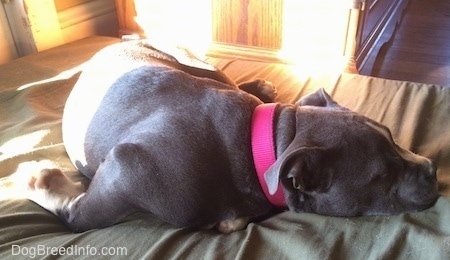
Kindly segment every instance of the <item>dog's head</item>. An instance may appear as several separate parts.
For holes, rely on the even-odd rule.
[[[394,141],[388,128],[368,118],[340,106],[322,89],[301,99],[297,104],[296,120],[297,128],[295,138],[265,175],[270,193],[275,193],[280,183],[284,190],[287,204],[290,209],[296,211],[313,212],[326,215],[337,216],[380,215],[422,210],[431,206],[436,200],[438,196],[435,165],[428,159],[401,148]]]

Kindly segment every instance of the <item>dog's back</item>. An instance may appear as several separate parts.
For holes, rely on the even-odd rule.
[[[248,144],[251,117],[254,107],[260,104],[259,100],[235,87],[212,80],[200,78],[194,78],[184,72],[163,66],[147,65],[133,70],[120,77],[109,89],[101,102],[88,127],[85,138],[85,149],[88,167],[79,169],[86,175],[92,176],[102,160],[113,147],[119,143],[139,143],[160,154],[180,152],[179,157],[169,154],[163,158],[180,157],[179,167],[184,167],[182,154],[198,156],[195,160],[202,166],[201,161],[215,159],[205,155],[229,153],[228,157],[246,158],[250,148]],[[200,149],[193,149],[193,145],[204,146]],[[203,153],[206,149],[207,154],[192,154],[196,152]],[[190,158],[189,163],[194,159]]]
[[[63,138],[66,149],[72,161],[78,168],[83,169],[86,165],[84,143],[86,132],[94,114],[97,110],[106,93],[113,84],[117,81],[119,77],[140,67],[154,65],[185,71],[192,75],[207,78],[211,78],[234,87],[234,82],[224,74],[213,67],[194,57],[181,48],[175,56],[169,55],[154,48],[146,41],[130,41],[111,45],[103,49],[93,56],[89,62],[84,65],[83,71],[80,77],[69,96],[65,106],[63,120]],[[177,61],[181,59],[183,63]]]

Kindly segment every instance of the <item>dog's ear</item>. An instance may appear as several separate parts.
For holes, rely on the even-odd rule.
[[[331,98],[323,88],[320,88],[315,92],[307,95],[303,97],[298,101],[296,103],[297,106],[315,106],[320,107],[339,108],[343,108],[335,101]]]
[[[317,192],[322,192],[326,190],[330,187],[333,175],[331,171],[324,169],[324,162],[330,153],[323,148],[315,147],[299,147],[301,148],[290,149],[285,156],[284,152],[276,162],[264,175],[268,188],[270,194],[274,194],[277,190],[279,186],[280,180],[292,186],[285,188],[291,188],[299,190],[306,193],[314,191]]]

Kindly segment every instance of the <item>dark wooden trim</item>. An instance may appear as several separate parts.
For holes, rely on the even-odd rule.
[[[403,12],[407,5],[410,0],[399,0],[394,2],[383,16],[380,21],[370,33],[366,40],[362,42],[356,53],[355,58],[356,68],[359,73],[366,75],[371,75],[377,56],[382,46],[392,38],[395,29],[401,20]]]

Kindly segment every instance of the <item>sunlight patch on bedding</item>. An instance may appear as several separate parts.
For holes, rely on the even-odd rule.
[[[81,64],[68,70],[64,71],[53,77],[46,79],[29,83],[23,85],[18,88],[17,91],[19,91],[32,87],[36,85],[42,84],[54,81],[61,80],[69,79],[70,78],[79,72],[82,71],[82,67],[86,64],[84,63]]]
[[[309,93],[315,91],[320,88],[324,88],[328,93],[333,94],[336,87],[337,86],[342,74],[342,68],[336,67],[331,67],[328,69],[311,70],[311,68],[308,69],[307,67],[297,64],[298,65],[286,66],[286,69],[290,75],[295,75],[296,79],[300,82],[308,82],[308,83],[305,89],[307,91],[304,93]]]
[[[19,164],[16,171],[14,173],[7,177],[0,178],[0,191],[1,189],[0,197],[0,201],[4,200],[21,199],[27,199],[27,189],[28,181],[33,175],[38,173],[41,169],[48,168],[55,168],[58,166],[49,160],[42,160],[40,161],[30,161],[24,162]]]
[[[42,139],[50,133],[50,130],[39,130],[34,132],[13,138],[9,140],[0,146],[0,161],[9,158],[31,151],[42,141]]]

